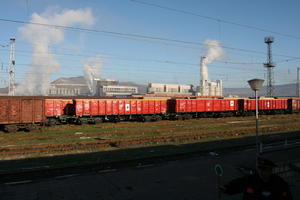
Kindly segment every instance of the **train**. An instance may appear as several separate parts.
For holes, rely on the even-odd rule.
[[[42,125],[46,125],[50,126],[62,124],[96,124],[108,121],[114,122],[125,121],[140,121],[144,122],[164,120],[182,120],[205,117],[219,117],[242,116],[254,115],[255,111],[255,99],[247,98],[204,98],[188,97],[148,98],[134,97],[130,98],[96,97],[52,97],[30,96],[0,96],[0,128],[6,132],[15,132],[21,130],[31,131]],[[261,114],[275,114],[300,113],[300,98],[292,97],[285,97],[283,98],[259,98],[258,103],[258,109]]]

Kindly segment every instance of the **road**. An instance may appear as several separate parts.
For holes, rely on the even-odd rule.
[[[201,156],[180,160],[176,160],[154,165],[138,165],[134,167],[76,174],[69,174],[65,176],[55,177],[30,182],[30,180],[22,183],[8,183],[0,185],[0,199],[11,200],[15,200],[19,199],[26,200],[56,200],[60,199],[85,200],[101,199],[108,200],[134,200],[141,199],[145,200],[162,199],[191,200],[202,199],[218,199],[216,188],[216,178],[214,170],[214,166],[218,163],[222,165],[224,172],[221,182],[225,182],[231,179],[243,175],[237,168],[242,166],[247,167],[254,167],[255,163],[255,153],[254,149],[246,149],[234,152],[220,153],[211,152]],[[292,162],[297,165],[300,161],[300,147],[292,149],[288,149],[280,151],[270,152],[264,155],[278,163]],[[299,174],[295,172],[288,172],[282,174],[288,183],[295,199],[300,196],[300,181]],[[228,200],[241,199],[241,195],[229,196],[222,195],[221,199]]]

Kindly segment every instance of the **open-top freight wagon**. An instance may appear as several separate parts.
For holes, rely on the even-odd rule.
[[[280,114],[289,113],[292,111],[289,109],[288,102],[289,102],[288,99],[284,99],[266,98],[262,98],[258,100],[258,105],[259,113],[262,114]],[[246,115],[254,115],[256,107],[256,104],[255,99],[251,99],[245,98],[247,99],[239,99],[239,115],[245,116]]]
[[[195,118],[202,117],[219,117],[232,116],[237,114],[238,112],[238,99],[208,99],[202,98],[204,99],[172,99],[168,100],[168,110],[171,118],[180,120],[185,119]]]
[[[195,99],[183,98],[156,98],[149,99],[131,98],[100,98],[90,97],[86,98],[82,97],[56,97],[52,98],[44,97],[6,97],[0,97],[0,128],[8,132],[13,132],[19,129],[32,130],[38,125],[43,124],[53,125],[67,123],[84,124],[89,123],[94,124],[109,121],[117,122],[123,120],[150,121],[157,121],[163,119],[175,119],[180,120],[203,117],[217,117],[253,115],[255,112],[255,99],[244,99],[226,98],[222,99],[204,98]],[[300,98],[262,98],[258,100],[260,114],[270,114],[291,113],[300,112]]]
[[[299,113],[300,111],[300,98],[292,97],[294,98],[289,98],[288,101],[288,108],[291,114],[292,113]]]
[[[49,124],[52,125],[63,123],[67,123],[84,124],[90,123],[91,124],[100,123],[104,121],[110,121],[117,122],[123,120],[155,121],[163,119],[166,115],[167,111],[167,99],[118,99],[114,98],[110,99],[98,99],[94,98],[90,99],[79,98],[77,99],[45,99],[46,116],[49,120]]]
[[[0,127],[4,130],[8,132],[14,132],[20,129],[24,129],[29,131],[35,129],[37,124],[39,125],[46,122],[45,109],[44,98],[38,97],[15,97],[5,96],[0,98]]]
[[[151,121],[157,121],[163,119],[167,112],[167,99],[74,99],[73,101],[74,109],[72,114],[75,118],[75,124],[90,123],[99,123],[103,121],[112,121],[117,122],[123,120],[128,120]]]
[[[45,99],[45,115],[48,120],[47,124],[51,126],[53,125],[60,124],[68,123],[68,118],[73,115],[74,111],[73,99],[60,99],[57,98],[53,99]]]

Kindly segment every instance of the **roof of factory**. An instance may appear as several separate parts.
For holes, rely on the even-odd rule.
[[[79,76],[77,77],[67,77],[59,78],[56,80],[50,83],[53,84],[82,84],[86,85],[86,81],[83,76]]]

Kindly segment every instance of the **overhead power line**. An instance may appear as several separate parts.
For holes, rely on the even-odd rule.
[[[211,20],[220,23],[228,24],[237,26],[249,29],[251,29],[263,32],[270,33],[278,35],[285,37],[287,37],[299,40],[300,38],[300,37],[294,35],[283,33],[278,32],[262,28],[250,25],[244,24],[239,23],[221,19],[196,13],[189,11],[169,7],[147,2],[138,0],[128,0],[134,3],[142,4],[148,6],[154,7],[170,11],[193,16],[200,17],[204,19]]]
[[[200,64],[192,63],[182,62],[166,60],[153,59],[149,58],[131,58],[118,56],[110,55],[99,55],[95,57],[98,57],[104,59],[108,58],[109,59],[126,60],[131,61],[153,62],[167,64],[192,65],[196,65],[198,66]],[[50,52],[44,53],[46,52],[39,52],[33,53],[30,51],[20,50],[16,50],[16,52],[24,53],[29,55],[40,55],[41,59],[43,57],[42,55],[46,55],[51,54],[49,55],[66,56],[74,56],[90,58],[88,57],[94,57],[94,55],[88,54],[78,54],[66,53]],[[236,64],[241,65],[239,64],[248,65],[255,65],[263,63],[261,62],[240,62],[216,60],[215,62],[227,64]],[[97,54],[100,54],[98,53],[94,52]]]
[[[4,47],[3,48],[10,46],[8,44],[6,45],[0,44],[0,47]]]
[[[46,27],[57,28],[76,31],[80,31],[94,33],[103,33],[112,35],[117,36],[121,36],[121,37],[125,36],[129,37],[145,39],[149,39],[159,41],[165,41],[177,43],[201,46],[206,46],[205,44],[198,42],[181,40],[168,38],[153,36],[139,34],[135,34],[118,32],[102,30],[91,29],[85,28],[66,26],[59,25],[40,23],[32,22],[17,20],[8,19],[0,18],[0,21],[15,23],[28,24],[42,26]],[[245,52],[259,54],[265,54],[265,52],[253,50],[238,48],[221,45],[221,47],[225,48],[226,49]],[[282,55],[277,54],[277,56],[281,56],[285,57],[294,58],[296,58],[292,56]],[[209,46],[213,46],[215,45],[211,45]]]

